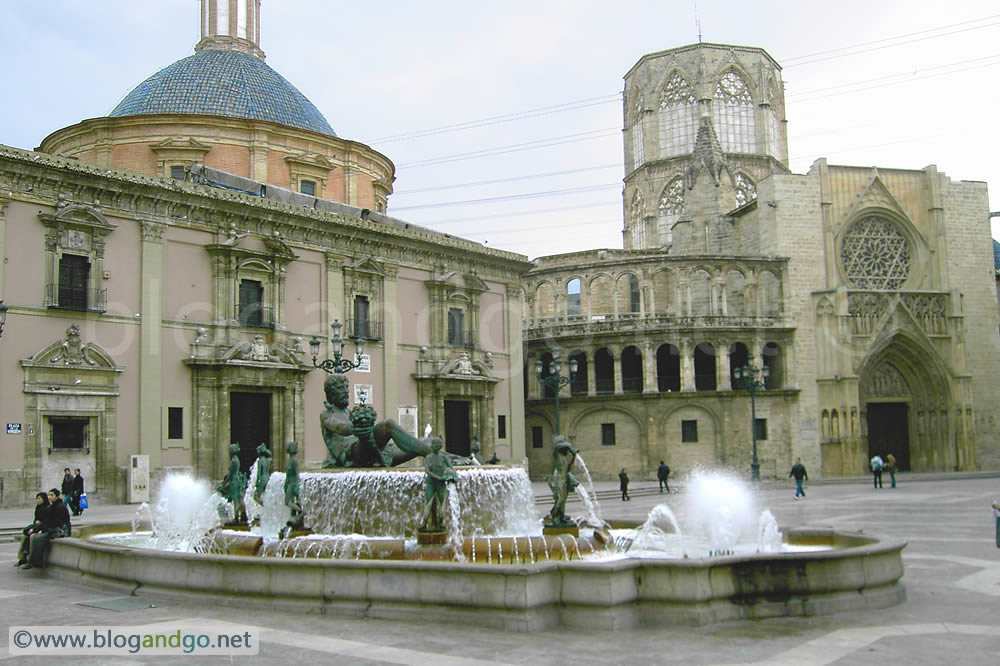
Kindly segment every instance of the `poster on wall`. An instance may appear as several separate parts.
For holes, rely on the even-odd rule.
[[[353,404],[358,405],[362,404],[373,405],[373,386],[366,384],[353,384]],[[362,400],[362,393],[364,396],[364,400]]]
[[[418,437],[417,410],[417,406],[398,406],[398,423],[404,430],[415,437]]]
[[[359,360],[357,367],[355,368],[355,372],[366,373],[371,373],[371,358],[369,354],[362,354]]]

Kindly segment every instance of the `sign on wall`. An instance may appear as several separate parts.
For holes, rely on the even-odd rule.
[[[22,427],[20,423],[7,423],[7,431],[6,429],[7,434],[22,434]]]
[[[362,391],[365,395],[364,404],[373,405],[373,386],[365,384],[352,384],[354,395],[353,404],[358,405],[362,403],[361,397]]]
[[[419,437],[417,430],[418,425],[417,418],[417,406],[398,406],[398,422],[401,428],[415,437]]]
[[[367,373],[371,373],[371,358],[369,354],[362,354],[360,361],[355,369],[356,372]]]

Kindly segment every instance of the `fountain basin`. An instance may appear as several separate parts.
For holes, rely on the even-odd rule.
[[[208,599],[245,606],[254,604],[386,619],[430,619],[436,622],[475,623],[511,631],[540,631],[560,625],[592,629],[628,629],[660,624],[707,624],[739,619],[820,615],[888,607],[904,601],[902,541],[873,539],[860,534],[820,529],[793,529],[785,532],[789,544],[830,545],[828,550],[793,553],[740,555],[698,559],[634,558],[547,561],[530,564],[496,564],[410,560],[362,560],[287,558],[169,552],[103,543],[92,536],[126,529],[121,525],[100,525],[81,529],[78,537],[54,541],[49,565],[54,574],[155,598]]]

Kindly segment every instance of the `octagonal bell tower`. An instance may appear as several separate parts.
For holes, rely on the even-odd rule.
[[[730,212],[755,203],[757,182],[773,172],[788,173],[788,155],[783,84],[778,63],[761,48],[701,43],[644,55],[625,76],[624,103],[624,137],[625,171],[623,240],[625,249],[669,249],[672,254],[726,254],[736,250],[724,221]]]

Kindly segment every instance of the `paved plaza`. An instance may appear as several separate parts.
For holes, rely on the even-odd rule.
[[[889,609],[820,617],[774,619],[696,627],[652,627],[623,632],[578,631],[570,628],[518,635],[471,625],[435,625],[432,612],[425,622],[389,622],[311,612],[264,611],[197,599],[159,603],[154,608],[120,611],[78,605],[83,602],[122,596],[121,590],[101,590],[53,576],[46,571],[14,569],[16,542],[0,542],[0,612],[6,625],[202,626],[224,624],[259,627],[261,640],[259,656],[249,658],[249,663],[314,664],[403,664],[445,666],[473,664],[661,664],[784,664],[799,666],[889,664],[1000,664],[1000,551],[995,544],[991,502],[1000,499],[1000,477],[976,475],[935,476],[903,474],[896,489],[873,490],[870,480],[806,484],[807,498],[794,501],[794,484],[764,483],[760,490],[761,506],[770,509],[783,527],[825,526],[906,540],[904,559],[907,602]],[[661,500],[681,511],[680,494],[659,495],[653,482],[633,483],[630,503],[611,498],[617,484],[598,484],[603,517],[640,520]],[[245,662],[243,657],[65,656],[60,662],[98,664]],[[85,524],[131,517],[134,506],[95,506],[76,522]],[[30,517],[30,509],[0,511],[0,528],[26,524]],[[51,657],[14,657],[7,652],[7,632],[2,632],[0,658],[28,664],[52,664]],[[547,497],[544,485],[535,484],[536,496]]]

